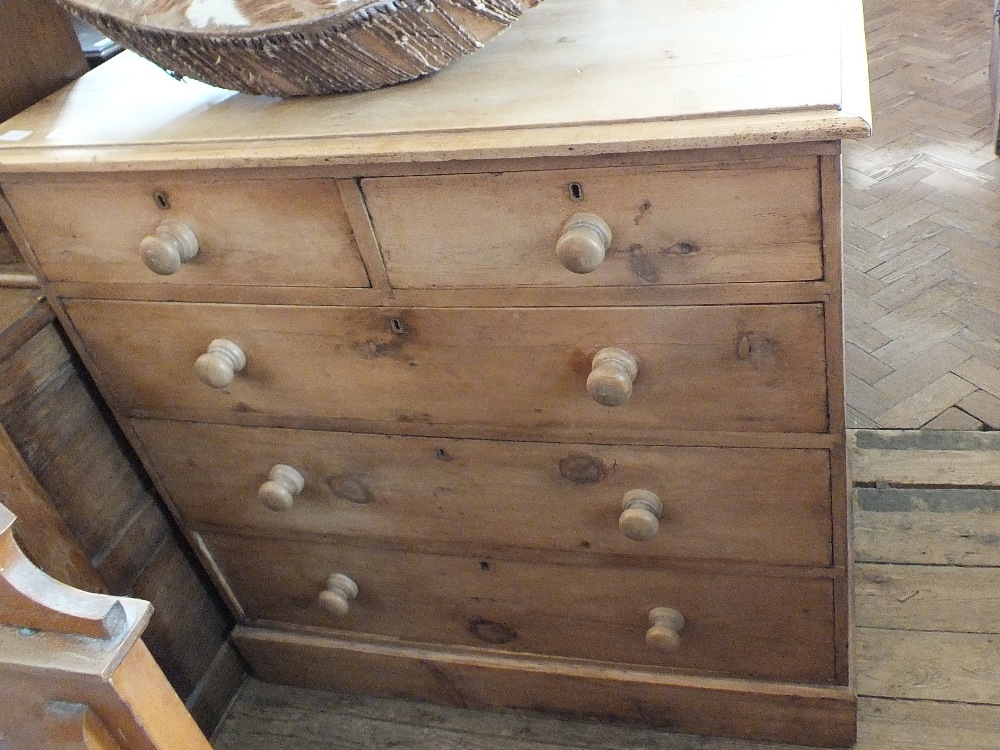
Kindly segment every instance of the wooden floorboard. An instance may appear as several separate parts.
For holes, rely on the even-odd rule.
[[[1000,265],[1000,167],[993,151],[992,108],[988,70],[991,8],[983,0],[865,0],[873,113],[873,137],[845,144],[845,316],[847,349],[849,426],[861,428],[999,429],[1000,419]]]

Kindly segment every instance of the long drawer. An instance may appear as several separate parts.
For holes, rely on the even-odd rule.
[[[206,534],[202,538],[250,623],[278,622],[394,637],[413,642],[470,646],[734,675],[821,683],[834,681],[833,580],[824,578],[772,577],[676,572],[666,569],[583,567],[513,562],[487,557],[456,557]],[[652,609],[672,608],[685,619],[678,649],[668,652],[646,642]],[[346,614],[324,607],[325,591],[337,592],[329,577],[346,574],[358,587],[356,599],[333,596],[348,608]]]
[[[822,279],[819,164],[813,156],[776,163],[725,165],[699,169],[635,168],[543,171],[365,179],[361,184],[393,287],[615,286],[807,280]],[[575,274],[561,265],[555,250],[569,219],[580,213],[597,216],[606,223],[611,236],[605,260],[591,273]]]
[[[180,178],[171,174],[112,181],[9,183],[3,189],[12,204],[43,274],[50,281],[207,285],[369,287],[370,284],[335,181],[320,179],[273,180]],[[181,232],[177,224],[187,228],[197,240],[198,253],[167,275],[158,274],[145,265],[141,245],[146,237],[157,236],[160,228],[175,241]]]
[[[670,429],[757,432],[825,432],[828,418],[823,307],[819,304],[638,308],[525,308],[519,309],[258,307],[241,305],[128,302],[68,299],[66,307],[112,396],[132,415],[191,416],[207,422],[226,414],[259,413],[284,418],[336,419],[502,428],[531,434],[547,428],[656,434]],[[604,381],[606,364],[595,364],[595,354],[617,347],[636,358],[637,373],[624,406],[604,406],[588,394],[588,382],[596,371]],[[195,379],[195,361],[220,337],[239,345],[247,361],[228,386],[216,390]],[[624,390],[624,381],[617,375],[609,380]]]
[[[625,555],[756,561],[774,564],[825,566],[831,562],[830,468],[827,450],[572,445],[436,439],[241,427],[136,419],[132,422],[166,487],[188,524],[222,527],[396,541],[412,546],[430,542],[476,548],[512,547]],[[640,530],[653,529],[652,539],[627,538],[619,523],[628,496]],[[289,466],[305,481],[300,485],[275,483],[269,476],[273,466]],[[635,489],[654,493],[662,504],[661,518],[644,506]],[[634,538],[637,528],[625,526]]]

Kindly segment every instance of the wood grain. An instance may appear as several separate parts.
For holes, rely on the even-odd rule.
[[[996,453],[984,451],[942,450],[907,450],[853,449],[849,452],[852,477],[856,483],[883,481],[907,485],[942,486],[954,485],[991,487],[1000,485],[1000,467]]]
[[[364,750],[380,748],[390,743],[405,750],[429,750],[432,746],[469,750],[562,750],[570,748],[599,747],[609,750],[784,750],[794,750],[792,746],[688,735],[597,721],[583,721],[526,711],[458,709],[426,703],[296,688],[250,680],[220,732],[214,738],[215,750],[269,750],[278,741],[297,749],[323,744],[331,737]],[[1000,707],[983,705],[894,699],[862,698],[858,702],[859,719],[856,750],[895,750],[904,747],[926,750],[992,750],[1000,725]]]
[[[5,430],[0,427],[0,503],[21,519],[15,536],[20,546],[35,565],[57,580],[82,590],[103,593],[104,585],[76,540],[14,445]]]
[[[995,616],[1000,600],[1000,569],[918,565],[898,565],[863,563],[856,566],[854,596],[857,623],[860,627],[890,629],[919,630],[993,634],[1000,632],[1000,625]]]
[[[859,693],[878,697],[960,701],[964,703],[1000,705],[1000,680],[997,676],[1000,669],[997,647],[1000,636],[992,634],[930,632],[860,628],[857,632],[858,661],[856,674]]]
[[[630,429],[635,442],[666,429],[724,430],[754,432],[825,432],[827,426],[826,377],[822,308],[815,305],[776,305],[691,308],[543,309],[402,309],[259,307],[224,305],[161,305],[80,299],[67,301],[67,309],[111,396],[128,412],[139,410],[167,417],[187,409],[210,419],[220,414],[259,413],[293,417],[376,419],[393,423],[498,424],[529,436],[548,425]],[[641,373],[629,404],[613,410],[597,405],[586,394],[585,384],[593,354],[608,344],[625,347],[640,361]],[[209,342],[229,335],[247,353],[247,368],[224,393],[202,386],[194,379],[193,365]],[[154,337],[161,343],[154,351],[146,344]],[[116,321],[129,320],[125,330]]]
[[[210,662],[208,668],[200,678],[198,684],[184,703],[195,720],[205,733],[210,736],[222,723],[237,696],[241,691],[247,676],[246,665],[228,638]]]
[[[868,90],[858,63],[846,79],[839,49],[841,37],[850,41],[851,56],[861,58],[862,30],[858,19],[833,6],[804,6],[794,0],[769,0],[764,4],[709,10],[700,3],[678,3],[665,11],[662,0],[631,0],[615,14],[568,0],[547,0],[480,52],[416,84],[351,97],[277,103],[204,86],[183,84],[130,54],[116,57],[90,75],[75,97],[70,89],[8,127],[32,133],[4,150],[10,168],[66,171],[122,169],[123,165],[174,168],[183,164],[259,166],[264,163],[343,164],[364,160],[401,162],[471,158],[622,153],[738,145],[825,141],[868,134],[868,112],[856,111]],[[71,159],[49,160],[46,154],[72,142],[82,146]],[[114,145],[123,142],[152,146],[138,150]],[[74,121],[72,132],[58,129],[58,122]],[[258,146],[251,156],[244,145],[251,140]],[[113,124],[99,113],[118,112]],[[194,115],[176,119],[177,108]]]
[[[3,503],[25,514],[17,534],[30,557],[52,575],[82,588],[128,594],[138,587],[159,605],[146,638],[176,685],[188,695],[211,661],[227,628],[221,606],[209,598],[206,582],[200,580],[186,561],[169,565],[150,565],[158,548],[163,561],[167,538],[176,555],[178,546],[163,510],[121,442],[81,369],[70,353],[58,330],[48,322],[49,308],[35,304],[37,292],[5,290],[0,295],[0,321],[9,325],[0,332],[0,340],[12,343],[0,361],[0,421],[12,439],[4,465],[3,478],[15,483],[5,487]],[[215,708],[198,714],[214,723],[221,714]],[[215,703],[229,701],[216,695],[208,697]],[[215,723],[204,724],[209,732]],[[100,579],[91,566],[99,569]]]
[[[449,0],[383,3],[366,0],[327,2],[252,2],[229,0],[214,5],[203,2],[170,3],[154,2],[133,3],[114,0],[64,0],[67,6],[110,37],[178,75],[245,92],[275,96],[298,96],[364,91],[412,80],[436,71],[480,47],[514,21],[537,0],[485,0],[472,3]]]
[[[294,535],[304,534],[405,541],[418,545],[436,541],[473,547],[520,547],[635,556],[738,560],[821,566],[830,564],[829,458],[826,451],[688,448],[653,448],[425,439],[138,420],[132,422],[174,502],[189,523]],[[638,487],[656,491],[666,505],[659,538],[640,544],[627,540],[617,527],[624,494]],[[257,500],[257,490],[274,464],[290,464],[305,476],[305,488],[286,512],[271,512]]]
[[[520,286],[570,287],[811,280],[822,278],[819,221],[819,183],[816,160],[807,157],[781,168],[745,164],[740,168],[688,171],[626,170],[584,170],[451,176],[366,179],[361,184],[393,286],[405,288]],[[596,271],[582,275],[565,271],[554,252],[561,229],[573,214],[586,211],[611,222],[612,242],[607,258]],[[574,198],[569,187],[575,185],[580,197]]]
[[[216,597],[177,540],[170,536],[154,553],[132,587],[133,594],[152,603],[155,611],[144,637],[154,649],[160,667],[170,676],[171,684],[183,701],[190,698],[218,651],[226,641],[231,627],[231,621]]]
[[[755,740],[782,740],[820,746],[849,746],[855,738],[854,699],[847,689],[769,685],[743,681],[597,667],[566,660],[559,670],[539,672],[540,663],[501,655],[472,658],[459,654],[393,645],[377,646],[238,627],[235,636],[240,650],[258,665],[263,677],[287,684],[296,672],[307,675],[307,685],[387,696],[404,694],[451,706],[480,706],[495,709],[553,707],[563,716],[619,716],[651,726],[693,733],[723,733],[729,736]],[[523,679],[525,672],[535,672],[534,679]],[[314,668],[302,671],[307,662]]]
[[[961,566],[1000,566],[1000,515],[991,512],[971,511],[944,513],[903,513],[860,511],[855,513],[855,558],[860,561]]]
[[[6,185],[5,193],[29,242],[36,266],[48,281],[106,282],[169,285],[193,285],[370,287],[336,183],[331,180],[222,180],[159,174],[110,180]],[[165,219],[181,221],[198,237],[199,253],[170,276],[157,275],[144,266],[139,243]],[[105,217],[112,211],[117,219],[109,224]]]
[[[830,580],[684,573],[663,569],[580,567],[508,561],[492,557],[465,558],[407,553],[359,547],[297,544],[282,540],[253,539],[255,560],[246,559],[247,539],[204,533],[203,539],[250,621],[277,621],[357,634],[372,633],[408,641],[593,659],[621,664],[645,664],[731,675],[826,683],[834,681],[833,587]],[[680,610],[687,621],[679,650],[669,654],[650,649],[645,640],[649,611],[660,605]],[[346,616],[334,617],[319,606],[317,599],[331,573],[347,573],[361,590]],[[446,590],[438,582],[449,581]]]

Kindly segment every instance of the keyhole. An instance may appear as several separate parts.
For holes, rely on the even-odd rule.
[[[170,204],[168,196],[162,192],[157,192],[154,196],[154,201],[159,209],[166,210],[170,208]]]
[[[397,318],[392,318],[390,321],[390,327],[393,333],[398,334],[402,334],[406,333],[406,328],[405,324],[401,319]]]
[[[574,182],[569,185],[569,191],[571,200],[576,201],[582,201],[584,197],[583,187],[580,183]]]

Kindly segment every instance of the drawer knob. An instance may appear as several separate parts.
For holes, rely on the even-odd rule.
[[[161,222],[152,233],[141,240],[139,248],[145,265],[157,274],[170,275],[178,271],[181,264],[195,257],[199,250],[198,239],[192,229],[182,222],[176,220],[168,219]]]
[[[685,624],[684,617],[675,609],[664,607],[656,607],[649,612],[649,622],[650,626],[646,634],[646,641],[651,646],[665,652],[674,652],[680,647],[680,633],[684,628]]]
[[[202,382],[214,388],[226,388],[233,382],[236,373],[244,369],[246,365],[246,356],[238,345],[226,339],[216,339],[211,342],[206,353],[198,357],[195,364],[196,375]]]
[[[348,613],[351,601],[357,597],[359,590],[357,584],[345,574],[337,573],[330,575],[327,581],[326,588],[319,595],[319,605],[336,617],[343,617]]]
[[[592,370],[587,380],[587,389],[594,401],[605,406],[614,407],[626,404],[631,396],[634,382],[638,374],[638,362],[629,352],[609,346],[597,352],[592,361]]]
[[[623,510],[619,518],[619,525],[622,532],[627,538],[636,541],[648,541],[654,538],[659,530],[659,522],[663,514],[663,504],[659,497],[650,491],[638,489],[627,492],[623,497],[622,502]]]
[[[269,471],[269,480],[261,485],[258,492],[258,497],[261,503],[270,510],[278,512],[287,510],[292,507],[296,497],[301,493],[305,485],[304,479],[300,472],[288,465],[277,464]]]
[[[612,231],[604,220],[594,214],[578,213],[570,218],[563,228],[563,232],[556,244],[556,254],[561,264],[567,269],[575,273],[583,274],[595,271],[603,262],[612,240]]]

